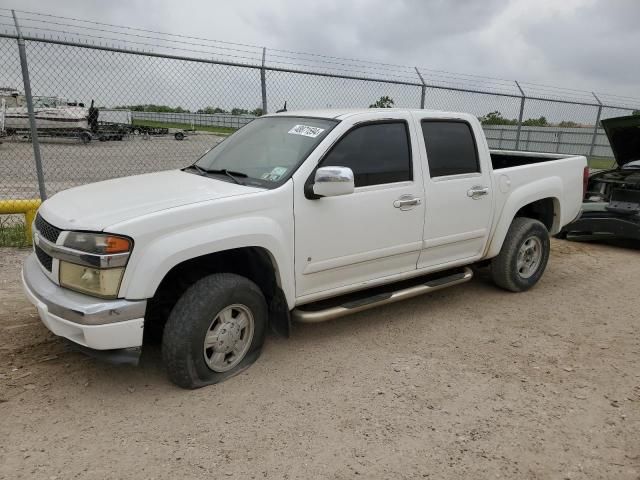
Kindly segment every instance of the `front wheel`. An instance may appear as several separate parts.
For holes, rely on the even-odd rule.
[[[188,288],[172,310],[163,333],[162,350],[163,359],[170,378],[175,384],[184,388],[196,388],[220,382],[244,370],[258,358],[265,338],[268,311],[265,299],[257,285],[246,278],[233,274],[214,274],[203,278]]]
[[[500,287],[513,292],[519,292],[527,290],[535,285],[539,280],[544,272],[548,261],[550,248],[549,234],[545,226],[540,221],[523,217],[517,217],[513,221],[508,231],[500,252],[491,262],[491,272],[494,283]]]

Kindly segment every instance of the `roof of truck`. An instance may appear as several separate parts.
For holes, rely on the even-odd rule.
[[[314,109],[310,110],[302,110],[288,111],[271,114],[269,115],[281,115],[292,116],[311,117],[322,118],[341,119],[351,115],[361,113],[372,110],[372,109]],[[400,110],[399,108],[394,110]]]
[[[469,114],[461,113],[422,109],[398,108],[381,108],[377,109],[367,108],[355,108],[353,109],[328,109],[306,110],[296,110],[269,114],[269,116],[274,116],[279,115],[322,118],[342,120],[350,116],[359,114],[376,112],[387,113],[391,111],[400,112],[426,112],[433,113],[435,117],[451,116],[458,117],[463,117]]]

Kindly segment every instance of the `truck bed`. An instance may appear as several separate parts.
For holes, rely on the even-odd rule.
[[[493,168],[495,170],[519,166],[545,162],[572,157],[575,155],[543,153],[520,151],[496,150],[490,150],[490,154]]]

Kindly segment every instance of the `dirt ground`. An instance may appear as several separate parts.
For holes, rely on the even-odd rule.
[[[39,322],[35,309],[23,298],[19,281],[20,264],[28,251],[0,248],[0,479],[138,478],[142,479],[239,478],[308,479],[312,478],[553,479],[640,479],[640,330],[638,288],[640,284],[639,249],[554,240],[549,268],[538,287],[517,295],[498,290],[481,276],[469,283],[325,324],[297,325],[290,339],[268,338],[262,357],[250,369],[222,384],[193,391],[181,390],[166,381],[157,348],[146,350],[140,367],[110,366],[71,352]]]

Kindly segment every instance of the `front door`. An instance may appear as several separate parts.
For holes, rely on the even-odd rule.
[[[296,178],[294,206],[295,222],[295,250],[296,296],[303,301],[330,296],[331,292],[360,288],[383,277],[414,270],[421,250],[424,218],[424,196],[422,172],[419,156],[413,153],[417,151],[416,132],[412,132],[409,114],[391,111],[387,121],[366,122],[367,114],[356,123],[340,125],[342,136],[320,160],[318,166],[339,166],[351,168],[354,172],[355,190],[352,194],[311,200],[306,198],[303,191],[306,178]]]
[[[434,119],[421,119],[421,141],[425,143],[420,152],[426,153],[425,191],[426,189],[424,236],[423,249],[418,264],[418,268],[427,268],[452,263],[467,263],[481,257],[487,242],[492,218],[492,208],[493,193],[491,189],[491,173],[488,166],[490,158],[479,158],[479,151],[475,138],[483,132],[474,132],[471,124],[462,120]]]

